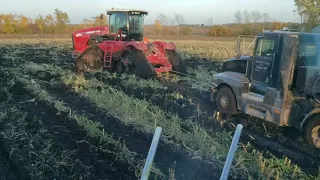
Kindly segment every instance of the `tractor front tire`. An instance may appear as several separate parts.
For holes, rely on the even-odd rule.
[[[122,62],[121,61],[117,61],[115,65],[115,72],[118,74],[122,74],[123,73],[125,68]]]
[[[215,103],[214,103],[217,109],[221,114],[223,116],[226,118],[228,118],[233,115],[237,113],[236,103],[236,99],[234,94],[232,90],[229,87],[225,86],[221,86],[223,87],[219,88],[215,96]]]
[[[185,65],[181,59],[178,53],[174,50],[166,50],[166,53],[170,63],[171,63],[172,66],[172,70],[182,73],[186,73],[186,69]]]
[[[316,116],[312,116],[306,123],[307,123],[304,127],[304,135],[306,142],[316,148],[320,149],[320,115],[314,115]]]
[[[102,63],[103,65],[103,53],[101,49],[97,46],[90,46],[92,47],[88,47],[80,56],[76,58],[75,63],[76,72],[78,73],[82,73],[85,71],[98,70],[102,70],[103,68]],[[87,59],[84,57],[88,57],[88,59]]]
[[[128,50],[127,58],[133,65],[132,69],[134,74],[138,77],[145,79],[147,79],[155,77],[155,73],[153,67],[148,60],[142,51],[134,49],[129,51]]]

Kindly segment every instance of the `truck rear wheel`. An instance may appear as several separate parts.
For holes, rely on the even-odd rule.
[[[215,105],[220,113],[224,116],[229,117],[232,115],[237,113],[236,104],[236,100],[233,92],[229,87],[224,86],[220,88],[219,88],[216,95],[215,100]]]
[[[306,126],[305,124],[304,132],[305,140],[306,140],[308,144],[312,145],[317,148],[320,149],[320,115],[318,115],[311,117],[307,122]]]

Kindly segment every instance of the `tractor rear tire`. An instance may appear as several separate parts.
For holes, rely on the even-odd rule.
[[[221,86],[223,87],[219,88],[215,96],[215,105],[218,111],[226,118],[228,118],[233,115],[237,113],[236,100],[235,96],[233,92],[230,88],[226,86]]]
[[[316,148],[320,149],[320,115],[316,115],[312,117],[305,123],[307,123],[304,127],[304,135],[306,142]]]
[[[129,62],[133,63],[133,72],[136,76],[140,78],[147,79],[155,77],[155,73],[153,67],[149,61],[147,59],[143,52],[139,50],[134,49],[129,51],[128,50],[127,58],[129,61]]]
[[[166,53],[170,63],[171,63],[172,67],[172,70],[182,73],[186,73],[186,67],[184,63],[181,59],[178,53],[174,50],[166,50]]]

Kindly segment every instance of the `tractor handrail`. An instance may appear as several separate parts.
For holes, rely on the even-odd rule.
[[[116,32],[115,35],[114,41],[116,41],[116,40],[119,34],[120,36],[120,41],[122,41],[122,30],[118,30],[117,34]]]

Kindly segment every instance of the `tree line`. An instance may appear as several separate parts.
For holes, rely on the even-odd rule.
[[[294,29],[297,31],[306,31],[308,32],[315,27],[320,25],[320,0],[294,0],[297,9],[293,11],[298,14],[301,21],[297,23],[283,22],[276,21],[275,19],[271,19],[270,15],[266,13],[261,13],[255,10],[253,11],[246,10],[242,11],[239,10],[234,13],[235,24],[229,25],[214,25],[207,34],[210,36],[232,36],[241,34],[246,35],[254,35],[265,30],[271,30],[269,31],[277,30],[281,30],[282,27],[287,27],[290,29]],[[212,22],[212,17],[207,20],[208,23]]]
[[[39,15],[34,19],[27,17],[23,15],[10,13],[8,14],[0,14],[0,33],[9,34],[30,34],[34,33],[45,34],[59,34],[70,33],[77,30],[84,28],[98,26],[107,24],[106,15],[101,21],[100,17],[92,17],[92,19],[86,18],[79,24],[74,25],[70,24],[70,20],[68,14],[58,9],[54,9],[53,14],[42,15],[42,14]]]
[[[271,18],[269,14],[260,12],[255,10],[251,11],[246,9],[242,11],[238,10],[233,15],[234,19],[234,23],[221,25],[214,25],[211,17],[206,20],[205,25],[202,23],[199,28],[205,28],[206,32],[200,34],[205,34],[209,36],[236,36],[240,34],[247,35],[254,35],[265,30],[281,30],[282,27],[287,27],[293,29],[309,31],[320,24],[320,0],[294,0],[297,8],[295,12],[299,15],[300,21],[299,23],[281,22]],[[80,29],[108,24],[106,16],[101,20],[99,16],[96,17],[86,18],[79,24],[70,24],[70,20],[68,14],[58,9],[54,9],[53,14],[39,15],[34,19],[21,15],[9,13],[10,14],[0,14],[0,33],[11,34],[26,34],[30,33],[47,34],[59,34],[70,33]],[[155,20],[153,26],[152,33],[158,35],[168,35],[166,34],[174,35],[188,35],[192,34],[194,29],[184,24],[186,20],[183,14],[175,13],[173,17],[166,16],[163,12]]]

